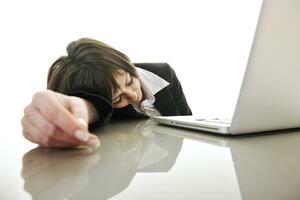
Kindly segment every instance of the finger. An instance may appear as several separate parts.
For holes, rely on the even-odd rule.
[[[101,144],[97,136],[89,133],[89,138],[87,142],[79,141],[72,136],[66,133],[61,129],[52,124],[36,109],[32,106],[28,106],[24,111],[25,114],[24,119],[23,127],[26,128],[27,132],[24,132],[26,138],[30,140],[43,146],[49,147],[63,147],[66,145],[65,147],[84,145],[92,147],[97,147]],[[58,141],[54,143],[54,146],[52,146],[52,141]]]
[[[33,104],[42,114],[48,120],[60,128],[65,132],[70,135],[74,135],[77,139],[83,141],[87,141],[88,139],[88,134],[85,130],[85,127],[74,117],[72,115],[69,110],[65,107],[64,108],[63,103],[58,100],[53,94],[44,92],[40,92],[40,93],[35,94],[33,100]],[[62,96],[61,96],[61,98],[67,98]],[[64,101],[64,99],[61,100]]]
[[[25,110],[26,115],[34,126],[38,129],[39,133],[43,135],[43,137],[47,137],[51,139],[53,139],[64,142],[69,143],[75,146],[76,145],[85,144],[85,142],[81,142],[79,141],[71,135],[70,135],[66,133],[61,129],[57,127],[49,121],[41,114],[39,110],[32,106],[28,106]]]
[[[42,134],[41,133],[30,120],[26,117],[22,120],[22,124],[27,128],[23,130],[23,134],[25,138],[26,138],[32,142],[40,145],[44,147],[51,147],[50,140],[50,138]]]
[[[86,106],[82,100],[76,97],[71,97],[66,99],[66,102],[68,106],[70,111],[73,115],[76,118],[83,124],[86,129],[88,128],[88,111],[86,107]]]
[[[100,144],[100,142],[96,135],[89,134],[89,138],[88,141],[84,142],[83,141],[79,141],[73,137],[68,134],[67,134],[62,130],[58,128],[52,133],[47,133],[51,135],[47,141],[47,142],[48,143],[43,146],[50,147],[64,147],[68,148],[71,147],[84,146],[88,146],[94,148],[99,146]]]
[[[75,97],[71,97],[69,98],[68,98],[66,103],[68,104],[69,109],[73,115],[75,117],[88,129],[88,111],[84,101],[83,101],[79,98]],[[89,138],[86,144],[91,147],[97,147],[100,145],[100,141],[97,136],[93,135],[94,134],[89,134]]]
[[[52,143],[51,142],[54,141],[54,146],[52,147],[62,147],[62,145],[55,145],[60,143],[58,142],[61,142],[61,144],[66,144],[66,148],[67,147],[73,146],[72,147],[83,145],[86,145],[87,142],[80,141],[75,138],[71,135],[68,134],[61,129],[60,128],[56,128],[50,132],[47,133],[49,137],[50,143],[51,147],[52,145]]]
[[[75,118],[76,117],[88,130],[88,112],[87,107],[82,99],[75,97],[72,97],[68,98],[66,103],[68,104],[69,109]],[[89,134],[89,138],[86,144],[89,146],[94,148],[99,146],[100,144],[98,137],[92,134]]]
[[[39,131],[30,121],[26,116],[24,116],[21,123],[22,123],[23,129],[23,131],[22,132],[24,137],[30,141],[34,143],[39,144],[42,140],[40,136]]]
[[[96,135],[90,134],[89,139],[86,144],[91,147],[94,148],[101,146],[100,145],[100,141]]]
[[[82,142],[77,140],[73,137],[67,134],[62,130],[58,128],[48,128],[54,126],[50,126],[48,121],[39,113],[39,111],[30,106],[25,109],[26,114],[22,120],[22,125],[24,129],[23,133],[24,137],[33,142],[45,147],[73,147],[81,145],[89,146],[94,148],[99,146],[100,142],[96,135],[90,134],[88,142]],[[32,122],[31,118],[35,120],[35,123]],[[41,125],[38,128],[36,125],[37,124]],[[47,125],[42,125],[44,123]]]
[[[49,148],[49,147],[60,148],[73,148],[78,146],[79,145],[75,145],[72,143],[67,142],[58,140],[51,138],[50,138],[46,146],[43,146]]]

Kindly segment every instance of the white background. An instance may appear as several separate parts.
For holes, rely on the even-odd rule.
[[[195,114],[206,115],[219,115],[230,116],[233,111],[246,65],[253,38],[261,4],[261,0],[186,0],[182,1],[170,0],[154,0],[150,1],[138,0],[119,1],[115,0],[106,0],[64,1],[60,0],[42,1],[35,0],[21,1],[12,0],[0,3],[1,35],[0,39],[1,99],[1,105],[4,105],[5,116],[10,115],[16,116],[21,113],[24,106],[29,103],[34,92],[45,89],[47,70],[54,60],[65,53],[65,48],[68,43],[81,37],[91,37],[104,42],[127,54],[133,62],[168,62],[175,70],[180,80],[189,103]],[[18,123],[14,119],[13,124]]]
[[[22,191],[21,175],[14,172],[21,172],[21,159],[23,154],[34,146],[21,136],[21,128],[20,121],[23,114],[23,109],[31,100],[32,96],[35,92],[46,89],[46,77],[49,66],[60,56],[65,54],[65,48],[68,43],[81,37],[90,37],[106,43],[127,54],[133,62],[168,62],[175,70],[181,82],[188,101],[194,113],[200,115],[211,115],[231,116],[237,99],[253,38],[261,4],[261,0],[149,0],[94,0],[76,1],[50,0],[46,1],[34,0],[11,0],[0,2],[0,96],[1,144],[9,152],[1,152],[1,173],[6,174],[6,184],[1,186],[1,190]],[[20,194],[16,192],[12,196],[16,197]]]
[[[24,107],[29,104],[34,93],[45,89],[48,69],[53,62],[59,57],[66,54],[65,49],[69,43],[82,37],[90,37],[102,41],[127,54],[133,62],[168,62],[175,70],[180,81],[189,104],[194,114],[201,116],[212,116],[231,117],[238,95],[252,43],[262,1],[258,0],[156,0],[149,1],[143,0],[94,0],[76,1],[50,0],[46,1],[30,0],[0,1],[0,89],[1,93],[0,104],[0,118],[2,130],[0,135],[3,140],[20,139],[22,130],[20,122]],[[20,146],[27,147],[32,144],[24,140]]]

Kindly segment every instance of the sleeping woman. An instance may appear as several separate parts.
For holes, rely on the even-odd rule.
[[[166,63],[132,63],[126,55],[108,45],[96,40],[87,38],[82,38],[69,44],[67,48],[67,55],[59,58],[53,63],[48,72],[47,86],[47,90],[39,92],[33,95],[32,101],[24,110],[24,115],[22,119],[23,134],[26,139],[45,147],[73,147],[82,146],[97,147],[100,143],[99,138],[95,135],[89,132],[89,129],[101,126],[110,120],[121,119],[154,117],[155,116],[188,115],[192,114],[174,70]]]

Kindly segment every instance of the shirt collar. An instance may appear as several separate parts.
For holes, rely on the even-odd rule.
[[[141,83],[142,88],[148,93],[148,95],[154,96],[157,93],[164,88],[169,85],[169,82],[166,81],[157,75],[147,70],[140,68],[136,67],[137,73],[139,77],[139,79]]]

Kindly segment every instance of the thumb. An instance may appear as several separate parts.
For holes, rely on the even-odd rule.
[[[71,113],[80,123],[83,130],[87,131],[88,127],[88,110],[85,102],[83,99],[76,97],[69,97],[66,103],[68,104],[68,107]]]
[[[87,142],[88,145],[92,147],[96,147],[100,145],[100,141],[99,141],[98,137],[92,134],[85,134],[88,133],[88,121],[89,123],[88,116],[88,106],[87,102],[83,99],[76,97],[70,97],[68,102],[68,106],[71,113],[80,123],[83,129],[83,131],[81,130],[76,130],[74,134],[77,139]]]
[[[88,142],[91,134],[89,134],[88,127],[88,111],[87,106],[84,100],[80,98],[76,97],[72,97],[68,96],[66,100],[65,98],[65,103],[66,103],[68,108],[70,112],[73,116],[79,123],[80,128],[78,129],[74,132],[74,136],[79,140],[84,142]]]

